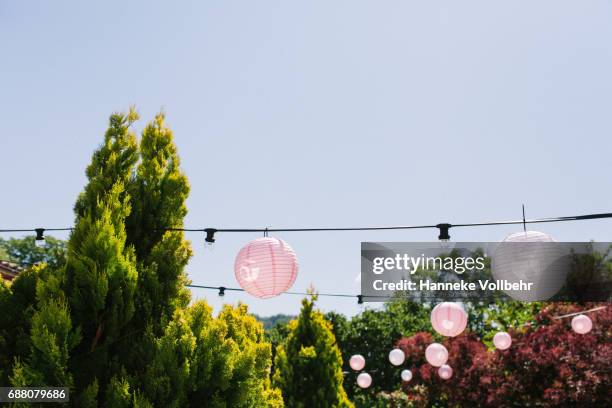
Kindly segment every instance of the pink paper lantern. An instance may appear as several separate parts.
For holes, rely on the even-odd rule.
[[[367,388],[371,385],[372,381],[372,377],[367,373],[362,373],[358,375],[357,379],[357,383],[360,388]]]
[[[446,348],[442,344],[436,343],[432,343],[426,348],[425,355],[426,359],[431,366],[439,367],[443,365],[447,362],[448,358],[448,352]]]
[[[505,350],[511,347],[512,341],[511,336],[506,332],[499,332],[494,335],[493,342],[496,348],[500,350]]]
[[[288,290],[294,283],[297,277],[298,265],[297,258],[291,247],[285,242],[279,239],[270,237],[262,237],[250,242],[240,250],[235,261],[235,276],[240,286],[248,293],[259,298],[270,298],[278,295]]]
[[[435,331],[444,336],[451,337],[457,336],[465,330],[467,323],[467,314],[462,307],[455,303],[449,302],[444,302],[435,306],[431,313],[431,322]]]
[[[592,330],[592,320],[587,316],[582,314],[574,317],[571,322],[572,329],[579,334],[586,334]]]
[[[453,374],[453,372],[452,368],[448,365],[443,365],[438,369],[438,373],[441,379],[442,378],[443,380],[447,380],[451,378]]]
[[[360,371],[361,370],[365,367],[365,362],[366,364],[365,358],[361,355],[352,355],[349,361],[349,364],[352,369],[356,371]]]

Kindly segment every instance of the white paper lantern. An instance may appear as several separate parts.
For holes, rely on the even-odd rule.
[[[425,355],[426,359],[431,366],[439,367],[443,365],[447,362],[448,358],[448,352],[446,348],[442,344],[436,343],[432,343],[427,347],[425,351]]]
[[[371,385],[372,381],[372,377],[367,373],[362,373],[358,375],[357,379],[357,383],[359,387],[364,389],[369,387]]]
[[[583,314],[574,317],[571,322],[572,329],[579,334],[586,334],[592,330],[592,323],[591,319],[587,316]]]
[[[361,355],[357,354],[350,357],[349,364],[352,369],[356,371],[360,371],[361,370],[365,367],[365,362],[366,364],[365,358]]]
[[[453,374],[453,372],[452,368],[448,365],[443,365],[438,369],[438,373],[441,379],[447,380],[451,378]]]
[[[403,351],[397,348],[392,350],[389,354],[389,360],[393,365],[397,366],[401,365],[404,361],[405,359],[405,355]]]
[[[251,295],[261,298],[268,298],[276,296],[288,290],[296,280],[298,268],[297,257],[289,245],[282,240],[270,237],[262,237],[250,242],[240,250],[235,261],[234,269],[236,278],[241,287]]]
[[[406,369],[401,372],[401,377],[404,382],[408,382],[411,381],[412,377],[412,373],[410,370]]]
[[[512,234],[505,238],[496,248],[492,257],[492,274],[495,279],[505,281],[511,284],[517,284],[522,282],[526,284],[533,283],[529,290],[524,290],[519,285],[516,289],[504,290],[508,295],[514,299],[522,301],[535,301],[548,300],[560,290],[565,282],[570,266],[567,256],[568,252],[549,235],[541,232],[533,231],[526,231]]]
[[[511,347],[512,341],[511,336],[506,332],[499,332],[494,335],[493,342],[496,348],[500,350],[505,350]]]

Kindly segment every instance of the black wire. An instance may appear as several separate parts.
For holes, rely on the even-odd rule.
[[[4,229],[0,230],[0,232],[36,232],[36,228],[32,229]],[[40,228],[46,231],[71,231],[75,228],[71,227],[66,227],[68,228]]]
[[[543,223],[553,222],[576,221],[608,218],[612,218],[612,213],[605,213],[593,214],[525,220],[523,211],[523,220],[498,221],[475,223],[445,224],[410,226],[355,227],[325,228],[288,228],[272,229],[268,228],[258,229],[227,229],[205,228],[198,229],[178,228],[163,228],[164,231],[207,232],[265,232],[314,232],[337,231],[362,231],[385,230],[396,230],[438,228],[442,225],[446,225],[449,227],[467,227],[486,226]],[[323,293],[318,293],[317,296],[328,297],[334,297],[357,298],[360,302],[365,298],[376,298],[385,296],[372,296],[341,294]],[[238,288],[206,286],[202,285],[186,285],[186,287],[216,290],[221,292],[228,291],[237,291],[244,292],[244,289]],[[36,232],[36,228],[31,229],[1,229],[0,232]],[[69,227],[67,228],[39,228],[45,231],[70,231],[74,229]],[[305,292],[283,292],[283,294],[306,296],[312,294]]]
[[[245,292],[245,290],[241,288],[234,288],[222,286],[219,287],[211,286],[198,285],[188,284],[187,287],[204,289],[219,290],[223,289],[225,291],[234,291]],[[316,293],[317,296],[332,297],[341,297],[356,298],[360,295],[341,294],[321,293]],[[288,291],[281,294],[297,295],[304,296],[311,295],[311,293],[305,292],[298,292]]]
[[[363,231],[386,230],[424,229],[429,228],[438,228],[440,224],[433,224],[429,225],[397,226],[352,227],[301,228],[238,228],[234,229],[230,228],[200,228],[196,229],[184,228],[176,228],[170,227],[161,229],[165,231],[204,232],[208,231],[219,232],[238,232],[242,233],[257,232],[320,232],[343,231]],[[595,219],[612,218],[612,213],[601,213],[597,214],[591,214],[571,216],[544,218],[538,219],[522,220],[494,221],[488,222],[448,224],[452,227],[466,227],[489,226],[503,225],[526,224],[588,220]],[[2,229],[0,232],[35,232],[36,229]],[[45,228],[44,231],[68,231],[74,228]]]

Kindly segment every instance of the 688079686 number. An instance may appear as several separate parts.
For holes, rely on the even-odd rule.
[[[68,387],[0,387],[0,402],[69,402],[69,391]]]

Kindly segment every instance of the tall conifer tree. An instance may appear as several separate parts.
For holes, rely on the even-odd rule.
[[[192,253],[190,245],[185,239],[182,231],[168,231],[167,228],[182,228],[184,218],[187,212],[185,202],[189,193],[189,184],[186,177],[179,168],[179,160],[173,140],[172,131],[166,126],[164,113],[160,113],[143,131],[140,146],[141,160],[137,168],[136,177],[130,182],[129,187],[133,210],[127,220],[128,240],[135,249],[138,261],[139,276],[135,325],[149,325],[155,335],[160,335],[177,308],[186,307],[189,302],[189,292],[185,289],[186,278],[184,269]]]
[[[281,389],[284,401],[287,407],[302,408],[319,407],[323,408],[352,407],[343,387],[342,357],[334,336],[331,325],[320,312],[314,309],[315,295],[311,299],[305,298],[302,302],[302,308],[297,319],[289,322],[289,334],[284,344],[278,346],[275,362],[274,384]]]
[[[0,334],[7,334],[0,341],[0,362],[13,365],[0,370],[0,379],[8,379],[13,386],[65,386],[71,389],[71,405],[81,407],[176,407],[191,406],[238,407],[283,407],[280,391],[271,387],[268,373],[271,363],[270,345],[264,341],[262,325],[247,313],[246,306],[225,307],[216,319],[204,301],[190,306],[184,269],[191,255],[191,249],[182,232],[167,229],[182,228],[189,186],[186,177],[181,173],[171,131],[165,126],[163,114],[159,114],[143,131],[140,149],[130,127],[138,117],[133,109],[127,114],[113,114],[104,140],[87,169],[88,183],[75,204],[76,222],[68,244],[65,263],[60,266],[41,265],[17,277],[13,284],[0,286],[0,306],[9,310],[20,309],[16,317],[0,318]]]

